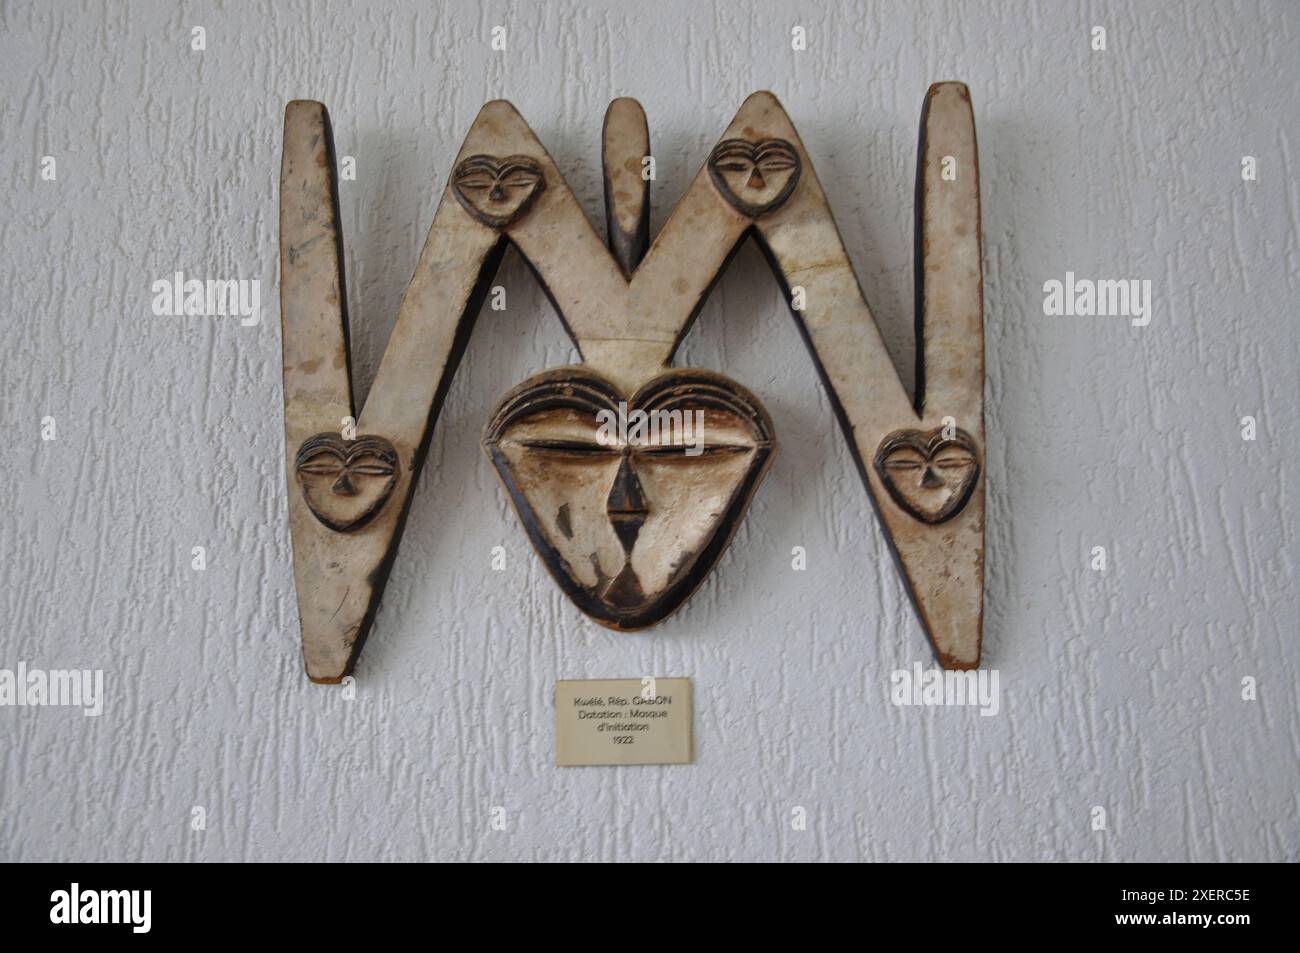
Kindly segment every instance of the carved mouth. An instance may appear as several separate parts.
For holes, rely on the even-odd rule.
[[[642,628],[662,620],[686,599],[719,558],[768,467],[774,447],[770,420],[756,399],[729,379],[709,371],[672,371],[650,382],[629,398],[589,369],[577,367],[544,372],[514,389],[502,402],[484,432],[483,444],[532,541],[555,580],[580,609],[600,624],[619,630]],[[706,425],[696,450],[665,440],[607,440],[597,431],[600,414],[613,414],[620,405],[647,413],[700,412]]]

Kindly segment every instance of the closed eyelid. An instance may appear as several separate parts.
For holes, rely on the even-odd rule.
[[[634,453],[641,455],[657,457],[681,455],[686,456],[705,456],[740,453],[750,451],[752,447],[741,444],[713,444],[702,446],[683,443],[669,445],[634,448]]]
[[[610,454],[620,452],[617,447],[603,445],[598,442],[574,439],[552,438],[523,438],[518,441],[519,445],[532,450],[548,451],[559,453],[586,454]]]

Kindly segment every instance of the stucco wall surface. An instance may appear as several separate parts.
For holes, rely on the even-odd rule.
[[[0,484],[0,667],[103,669],[106,701],[98,718],[71,708],[0,707],[0,859],[9,860],[776,860],[1296,860],[1300,839],[1296,560],[1300,242],[1300,7],[1293,3],[590,3],[268,3],[4,3],[0,8],[0,322],[0,410],[7,438]],[[762,256],[748,245],[722,279],[684,345],[679,364],[721,369],[765,399],[782,447],[728,553],[684,610],[648,633],[615,636],[583,618],[544,573],[477,444],[481,426],[506,388],[575,354],[534,279],[512,251],[499,272],[509,308],[483,312],[447,400],[352,700],[302,675],[285,501],[277,292],[277,196],[283,104],[294,97],[323,100],[357,176],[340,184],[356,381],[364,399],[459,142],[485,99],[509,97],[539,133],[593,219],[601,215],[599,128],[609,99],[630,94],[645,104],[657,166],[651,226],[657,229],[748,92],[773,89],[801,132],[897,365],[912,375],[912,200],[917,118],[929,82],[961,78],[974,100],[981,158],[987,338],[988,518],[984,665],[1000,673],[1000,711],[891,705],[890,672],[933,663],[821,385]],[[694,765],[560,770],[554,766],[552,691],[555,679],[643,676],[690,676],[696,692]],[[174,275],[260,280],[262,321],[153,315],[152,283]],[[1151,280],[1152,320],[1044,315],[1043,282],[1078,277]],[[1106,50],[1092,49],[1092,26],[1106,27]],[[496,25],[506,26],[506,51],[489,46]]]

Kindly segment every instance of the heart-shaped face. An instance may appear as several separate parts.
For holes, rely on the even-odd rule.
[[[479,154],[468,157],[457,166],[452,177],[453,190],[462,206],[479,221],[495,228],[505,227],[522,216],[545,187],[544,177],[540,165],[530,157],[519,155],[502,158]]]
[[[532,541],[556,581],[581,610],[606,627],[623,630],[649,626],[665,618],[687,598],[722,554],[769,464],[774,449],[771,422],[757,398],[726,377],[709,371],[671,371],[645,385],[629,398],[585,367],[567,367],[545,372],[526,381],[505,397],[484,432],[483,443]]]
[[[725,139],[710,154],[708,166],[712,181],[729,203],[747,217],[758,217],[777,208],[788,199],[798,182],[801,166],[798,153],[788,141],[777,139],[767,139],[754,143],[740,139]]]
[[[951,438],[944,438],[944,427],[927,431],[911,429],[892,432],[883,440],[875,456],[875,468],[892,499],[909,514],[927,524],[939,524],[953,517],[962,509],[972,493],[980,472],[977,447],[968,433],[955,427]]]
[[[384,506],[397,480],[399,469],[398,454],[390,442],[379,436],[361,436],[350,442],[333,433],[322,433],[312,437],[303,443],[295,458],[295,470],[308,507],[321,523],[335,531],[344,532],[364,526]]]

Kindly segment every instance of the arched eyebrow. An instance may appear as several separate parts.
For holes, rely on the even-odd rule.
[[[518,161],[513,161],[508,164],[503,165],[497,178],[502,180],[521,172],[533,178],[539,177],[542,174],[535,164]]]
[[[742,158],[749,160],[755,158],[757,151],[752,143],[739,139],[726,139],[717,145],[710,156],[710,161],[716,162],[729,158]]]
[[[494,177],[497,173],[497,163],[491,156],[477,155],[466,159],[456,167],[455,176],[458,180],[469,177],[471,174],[484,173]]]
[[[296,455],[297,459],[302,460],[322,454],[329,454],[343,459],[346,455],[346,450],[338,444],[338,439],[333,433],[321,433],[303,442]]]
[[[540,381],[527,382],[506,395],[484,430],[484,440],[489,442],[499,440],[507,428],[516,422],[531,415],[549,410],[570,409],[591,415],[594,430],[596,414],[602,411],[616,412],[622,396],[607,382],[595,377],[572,377],[560,374]]]
[[[936,434],[927,441],[925,450],[932,455],[947,447],[962,450],[969,453],[976,453],[976,445],[970,434],[961,428],[953,428],[952,437],[944,436],[944,430],[940,429]]]
[[[648,412],[696,409],[713,409],[734,415],[748,427],[754,440],[760,444],[772,441],[772,427],[766,413],[756,399],[734,383],[724,386],[712,378],[700,377],[697,371],[678,375],[671,375],[644,388],[633,397],[633,404]]]
[[[350,454],[355,454],[363,452],[373,453],[383,456],[393,456],[392,451],[386,440],[381,439],[370,436],[360,436],[345,444]]]
[[[771,159],[780,159],[792,165],[798,161],[798,156],[789,144],[781,140],[766,140],[758,145],[755,151],[756,161],[760,162]]]
[[[300,460],[297,465],[298,471],[317,472],[337,472],[344,467],[345,461],[336,455],[325,453],[319,453]]]

